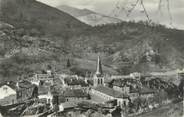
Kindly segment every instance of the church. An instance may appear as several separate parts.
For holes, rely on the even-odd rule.
[[[94,87],[101,86],[105,86],[104,81],[104,75],[103,74],[101,61],[99,55],[98,58],[96,71],[93,77],[93,85]]]
[[[127,95],[117,91],[112,88],[105,86],[105,75],[103,73],[101,60],[99,56],[98,57],[96,68],[96,71],[93,77],[93,88],[91,90],[91,94],[94,95],[98,96],[104,99],[104,102],[111,100],[117,100],[117,105],[122,107],[123,106],[127,106],[129,101],[129,97]]]

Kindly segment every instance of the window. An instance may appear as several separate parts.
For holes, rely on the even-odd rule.
[[[7,92],[8,88],[7,87],[3,87],[3,89],[7,94],[8,90]]]
[[[7,90],[7,87],[3,87],[3,90]]]
[[[124,101],[124,106],[126,106],[126,101]]]
[[[18,96],[21,97],[22,95],[22,93],[20,92],[18,92]]]
[[[98,84],[100,84],[100,79],[98,79]]]
[[[50,103],[50,99],[48,99],[48,103]]]

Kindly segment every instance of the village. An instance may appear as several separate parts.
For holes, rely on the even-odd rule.
[[[55,73],[52,69],[48,69],[42,74],[34,74],[27,79],[21,78],[16,82],[11,81],[5,82],[0,84],[0,111],[2,116],[29,116],[33,115],[37,117],[46,117],[44,116],[53,117],[66,117],[68,116],[73,117],[77,117],[82,115],[86,117],[90,115],[96,117],[101,117],[105,116],[110,117],[132,117],[139,114],[148,112],[161,107],[164,105],[170,104],[174,101],[182,99],[182,94],[179,93],[178,88],[174,84],[152,76],[144,76],[140,73],[132,73],[126,76],[124,75],[115,76],[115,75],[110,76],[103,73],[103,70],[100,57],[98,57],[97,62],[96,68],[96,72],[91,76],[82,77],[77,75],[63,74],[59,74]],[[184,77],[184,72],[180,71],[178,73],[178,77]]]

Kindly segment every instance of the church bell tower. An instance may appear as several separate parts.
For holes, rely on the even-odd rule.
[[[98,59],[96,67],[96,71],[93,77],[93,86],[95,87],[100,86],[104,86],[104,77],[102,69],[101,61],[99,56],[98,55]]]

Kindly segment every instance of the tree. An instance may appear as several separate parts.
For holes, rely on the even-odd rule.
[[[181,79],[180,83],[178,87],[180,94],[181,97],[183,97],[184,95],[183,96],[184,88],[184,79]]]
[[[162,90],[160,91],[155,95],[153,100],[158,103],[160,104],[164,101],[168,99],[168,95],[166,91]]]
[[[145,98],[139,97],[138,98],[134,100],[133,104],[134,104],[137,111],[146,106],[147,106],[147,100]]]
[[[146,7],[145,6],[145,1],[147,0],[136,0],[136,1],[132,3],[127,3],[132,1],[133,0],[129,1],[130,0],[125,0],[126,3],[122,3],[121,5],[121,0],[118,0],[116,4],[115,3],[115,7],[112,12],[116,15],[114,16],[119,15],[114,13],[118,12],[116,13],[120,13],[124,12],[128,18],[139,4],[141,6],[143,10],[139,12],[143,13],[144,13],[144,14],[146,17],[148,22],[151,23],[152,23],[152,19],[151,21],[149,14],[150,15],[147,11]],[[170,8],[170,0],[158,0],[158,2],[154,4],[158,4],[158,10],[161,14],[162,12],[163,2],[164,4],[164,6],[165,4],[169,15],[170,24],[172,27],[172,21],[173,19]]]
[[[47,68],[49,70],[51,70],[52,69],[51,65],[48,65]]]

